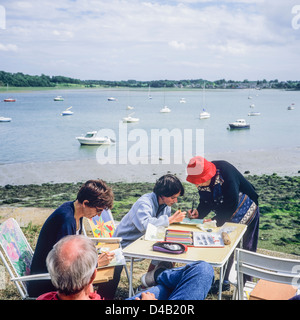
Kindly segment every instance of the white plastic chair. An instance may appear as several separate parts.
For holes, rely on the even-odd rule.
[[[43,280],[50,280],[50,275],[47,273],[42,274],[30,275],[30,268],[31,262],[33,255],[33,251],[16,220],[12,218],[10,218],[4,222],[0,226],[0,257],[10,276],[11,281],[13,281],[16,286],[18,291],[23,299],[34,299],[37,297],[29,297],[27,290],[26,281]]]
[[[234,292],[233,290],[232,300],[237,300],[238,298],[237,278],[237,274],[236,267],[237,264],[235,260],[231,268],[228,278],[229,283],[234,286]],[[246,280],[243,291],[243,298],[244,300],[248,300],[248,298],[250,295],[256,284],[255,282],[247,281]]]
[[[251,282],[246,282],[245,286],[243,276],[246,275],[265,280],[292,285],[298,288],[298,292],[299,294],[300,282],[300,260],[288,259],[270,256],[265,255],[237,248],[236,251],[236,264],[238,296],[239,300],[245,300],[244,289],[246,287],[251,288],[254,288],[255,284]]]

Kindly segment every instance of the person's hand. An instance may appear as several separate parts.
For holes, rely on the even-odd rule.
[[[169,224],[175,223],[176,222],[180,222],[185,218],[186,214],[186,212],[184,211],[178,210],[170,217],[169,218]]]
[[[188,217],[191,219],[195,219],[199,217],[199,213],[198,213],[197,209],[193,209],[193,212],[190,208],[190,210],[188,210]]]
[[[113,252],[104,252],[106,253],[101,253],[98,257],[98,267],[106,266],[107,265],[111,262],[115,255],[115,253]]]
[[[136,297],[135,300],[158,300],[156,299],[154,294],[149,292],[142,292],[141,294],[141,298]]]

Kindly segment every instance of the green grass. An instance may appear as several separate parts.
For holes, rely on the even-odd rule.
[[[262,248],[288,253],[300,255],[300,225],[299,221],[300,215],[300,177],[282,177],[275,175],[249,176],[247,178],[255,187],[259,196],[260,212],[261,216],[260,221],[260,233],[258,246]],[[29,207],[45,207],[54,209],[66,201],[75,200],[78,191],[82,183],[67,183],[55,184],[48,183],[40,185],[32,185],[16,186],[8,185],[4,187],[0,187],[0,206]],[[114,207],[112,210],[113,215],[116,220],[120,220],[129,210],[134,202],[143,194],[152,191],[154,183],[110,183],[115,195]],[[194,186],[184,182],[185,191],[185,195],[179,198],[178,203],[171,208],[173,212],[180,207],[184,210],[191,208],[193,199],[198,200],[197,192]]]

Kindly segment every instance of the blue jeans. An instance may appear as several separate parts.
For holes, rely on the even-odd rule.
[[[207,294],[210,289],[214,279],[214,271],[210,264],[203,261],[200,261],[191,263],[184,266],[163,271],[157,278],[157,285],[145,290],[145,292],[153,293],[158,300],[203,300],[206,298]],[[141,293],[140,293],[128,299],[133,300],[137,297],[141,297]]]

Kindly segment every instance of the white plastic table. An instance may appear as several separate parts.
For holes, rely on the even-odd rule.
[[[241,242],[244,234],[246,232],[247,226],[242,224],[226,223],[226,226],[235,228],[229,235],[232,243],[221,248],[210,248],[188,247],[187,253],[179,254],[170,254],[154,251],[152,250],[152,246],[156,241],[146,241],[143,236],[126,247],[123,251],[124,256],[130,258],[131,262],[130,270],[129,289],[129,296],[131,296],[132,288],[133,266],[133,262],[134,258],[149,259],[174,262],[186,264],[196,261],[205,261],[213,266],[212,267],[220,269],[220,284],[218,297],[220,301],[222,297],[222,288],[223,280],[226,270],[228,260],[235,249]],[[177,224],[173,224],[167,228],[172,229],[192,231],[202,231],[195,226]],[[215,233],[222,227],[213,229]]]

